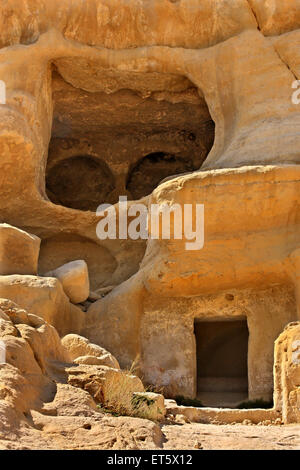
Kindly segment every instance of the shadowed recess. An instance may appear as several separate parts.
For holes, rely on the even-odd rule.
[[[114,179],[107,165],[101,160],[86,155],[69,158],[58,163],[50,170],[47,176],[47,189],[49,198],[54,202],[74,209],[95,211],[101,203],[106,202],[108,194],[112,192],[114,188]]]

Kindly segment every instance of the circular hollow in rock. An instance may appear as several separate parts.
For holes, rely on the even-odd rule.
[[[58,163],[50,169],[46,179],[46,183],[49,199],[64,206],[85,211],[96,211],[97,207],[102,203],[110,202],[109,195],[115,189],[114,178],[108,166],[102,160],[86,155],[68,158]]]
[[[156,153],[152,153],[139,160],[132,169],[128,177],[126,188],[131,194],[134,199],[139,199],[151,193],[163,179],[170,176],[188,172],[195,170],[193,163],[188,159],[179,157],[180,156],[162,152],[158,152]]]

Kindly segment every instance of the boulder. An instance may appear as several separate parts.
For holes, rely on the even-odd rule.
[[[165,417],[166,413],[166,409],[164,400],[164,396],[160,394],[149,392],[134,392],[132,399],[132,404],[137,416],[138,416],[156,421],[160,421]]]
[[[60,335],[65,335],[71,331],[80,332],[82,326],[84,321],[84,313],[76,306],[71,304],[64,292],[61,284],[56,278],[48,278],[33,276],[26,276],[13,275],[9,276],[0,276],[0,299],[9,299],[17,304],[21,307],[15,314],[24,317],[19,319],[21,324],[28,313],[20,310],[24,309],[42,318],[55,327],[58,331]],[[6,314],[6,310],[2,307],[9,301],[0,300],[0,307]]]
[[[62,344],[68,351],[72,360],[79,364],[103,365],[117,369],[120,369],[119,363],[115,357],[103,348],[95,344],[90,343],[87,339],[83,337],[76,334],[69,334],[62,339]]]
[[[76,387],[82,388],[91,394],[95,401],[112,411],[122,415],[135,415],[135,410],[132,404],[133,392],[144,392],[144,387],[140,379],[129,372],[111,368],[104,366],[78,365],[67,368],[68,378],[68,383]]]
[[[0,400],[3,399],[12,405],[15,410],[23,412],[27,411],[32,407],[39,407],[42,401],[48,402],[55,392],[56,388],[54,380],[64,380],[64,376],[59,376],[58,371],[59,363],[63,369],[69,358],[68,353],[62,345],[60,338],[56,330],[41,318],[29,313],[10,300],[0,299],[1,322],[5,322],[5,330],[0,333],[0,345],[4,346],[5,357],[0,358]]]
[[[7,224],[0,224],[0,275],[23,274],[29,274],[33,275],[37,274],[40,245],[41,240],[36,236],[28,233],[22,230]]]
[[[95,412],[99,411],[95,402],[89,393],[79,388],[70,386],[72,385],[61,383],[57,383],[57,390],[53,401],[44,403],[40,411],[42,414],[50,416],[69,416],[67,417],[76,416],[93,416]]]
[[[1,319],[5,320],[14,324],[22,324],[20,323],[28,324],[29,320],[27,311],[22,308],[9,299],[1,298],[0,299],[0,315]]]
[[[54,270],[47,273],[46,276],[58,278],[62,284],[64,291],[69,298],[71,302],[75,304],[80,303],[86,301],[89,296],[90,288],[88,269],[86,262],[82,260],[77,260],[68,263]]]
[[[0,318],[0,340],[2,337],[9,336],[18,336],[18,332],[10,320],[6,320],[2,318]],[[0,356],[1,358],[1,340],[0,342]],[[1,359],[0,358],[0,363],[1,363]]]

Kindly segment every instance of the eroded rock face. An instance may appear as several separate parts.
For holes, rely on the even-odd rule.
[[[89,295],[90,290],[89,275],[87,265],[84,260],[76,260],[59,267],[53,271],[46,273],[46,277],[55,277],[61,282],[63,289],[65,293],[69,298],[72,303],[77,304],[86,301]]]
[[[26,275],[26,274],[33,275],[37,275],[40,244],[40,240],[37,236],[29,234],[24,231],[11,226],[7,224],[0,224],[0,274],[3,275],[17,274]]]
[[[112,367],[118,369],[120,368],[117,360],[107,351],[99,346],[95,344],[90,343],[87,339],[81,336],[74,334],[68,334],[62,338],[62,344],[68,351],[73,361],[79,364],[103,365]]]
[[[12,0],[2,8],[2,18],[9,18],[1,30],[2,46],[16,45],[14,49],[1,49],[0,77],[8,84],[7,105],[1,106],[1,174],[6,176],[1,181],[1,220],[26,228],[42,238],[41,265],[48,271],[74,259],[81,259],[85,244],[94,247],[95,252],[106,253],[101,270],[106,276],[93,274],[93,289],[122,282],[137,271],[145,251],[145,242],[111,240],[99,241],[95,234],[96,216],[87,212],[102,202],[115,202],[120,194],[135,198],[146,196],[161,179],[177,172],[188,172],[199,169],[224,168],[258,164],[287,164],[299,162],[299,110],[291,101],[291,85],[297,75],[297,40],[296,31],[289,36],[268,36],[297,29],[297,14],[292,22],[278,2],[272,11],[256,2],[241,0],[233,2],[188,1],[116,2],[94,0],[86,7],[80,1],[70,4],[66,0],[49,4],[40,0],[16,2]],[[64,236],[76,238],[57,258],[47,262],[46,246],[53,242],[59,251]],[[30,80],[23,81],[24,63],[32,63]],[[148,171],[149,157],[159,155],[151,165]],[[95,272],[92,259],[88,259],[89,269]],[[53,204],[46,198],[46,178],[48,182],[48,195]],[[65,187],[60,180],[63,167]],[[10,55],[10,66],[6,61],[6,54]],[[93,181],[96,174],[102,182]],[[295,54],[285,52],[295,48]]]
[[[285,423],[295,423],[300,421],[300,322],[295,322],[288,325],[284,330],[275,343],[275,362],[274,366],[275,386],[275,408],[282,410],[283,419]]]
[[[104,366],[75,365],[72,361],[71,356],[62,343],[56,330],[41,318],[29,313],[10,301],[4,299],[1,303],[1,323],[0,338],[5,347],[5,363],[0,364],[0,449],[45,448],[126,448],[130,449],[145,448],[156,448],[161,445],[162,433],[157,425],[142,419],[135,419],[134,426],[131,418],[112,418],[102,413],[95,403],[102,403],[108,405],[117,399],[121,407],[126,407],[128,413],[135,411],[131,404],[133,393],[145,390],[140,379],[119,370]],[[59,437],[63,426],[65,438]],[[1,328],[5,321],[6,329]],[[87,348],[90,345],[86,339]],[[92,430],[90,435],[86,432]],[[68,443],[71,438],[72,444]]]
[[[0,26],[0,78],[7,86],[7,102],[0,106],[0,221],[28,231],[41,239],[39,275],[80,258],[88,264],[92,291],[104,292],[107,286],[116,286],[107,296],[92,304],[86,313],[71,304],[57,279],[37,276],[34,253],[34,272],[12,272],[5,268],[0,279],[0,296],[11,300],[55,326],[60,334],[81,333],[94,343],[74,357],[86,385],[86,368],[92,367],[103,375],[101,360],[116,361],[128,368],[139,357],[141,373],[149,384],[164,388],[169,395],[182,394],[195,397],[200,378],[206,388],[229,382],[219,375],[201,377],[197,372],[197,322],[243,321],[248,333],[246,377],[236,377],[235,384],[246,383],[249,398],[270,400],[273,390],[273,343],[287,323],[300,320],[299,256],[300,224],[299,201],[300,108],[292,101],[293,83],[300,75],[299,28],[300,9],[297,0],[265,2],[254,0],[217,1],[183,0],[174,2],[167,0],[92,0],[88,2],[61,0],[10,0],[1,6]],[[146,203],[151,214],[151,204],[166,205],[205,204],[205,240],[203,250],[186,251],[186,239],[126,240],[98,240],[96,233],[98,218],[94,211],[103,202],[114,204],[120,195]],[[13,366],[24,372],[16,373],[24,385],[36,327],[26,322],[19,335],[5,316],[10,309],[18,317],[28,319],[28,313],[9,306],[1,318],[0,330],[10,338],[9,349],[16,362],[4,370],[8,381],[15,382]],[[297,420],[297,393],[293,387],[283,385],[281,405],[286,421]],[[213,346],[230,341],[222,330],[219,337],[211,335]],[[36,387],[42,387],[45,374],[36,371]],[[99,345],[110,353],[95,351]],[[209,345],[207,352],[219,349]],[[211,363],[220,362],[216,354]],[[31,390],[32,400],[38,396]]]
[[[0,276],[0,298],[6,298],[10,299],[21,306],[21,307],[41,316],[52,325],[56,327],[59,332],[63,335],[72,331],[80,333],[84,323],[84,314],[81,309],[70,303],[69,299],[64,292],[61,282],[54,278],[50,278],[35,276],[26,276],[14,275],[12,276]]]
[[[274,342],[286,324],[297,319],[299,315],[299,265],[298,261],[299,229],[298,201],[299,197],[299,166],[273,167],[262,166],[227,170],[210,171],[189,175],[166,182],[152,193],[151,202],[161,204],[179,203],[184,204],[193,201],[205,201],[205,242],[202,250],[190,251],[185,250],[185,240],[150,240],[140,271],[135,276],[90,307],[84,334],[94,342],[101,344],[115,355],[123,366],[130,364],[139,354],[142,358],[142,371],[147,382],[163,387],[171,396],[196,394],[198,377],[196,371],[197,352],[194,325],[197,321],[243,320],[250,334],[249,343],[245,344],[247,355],[245,365],[247,372],[244,377],[251,399],[263,398],[270,401],[273,391],[273,365]],[[114,335],[108,335],[111,324],[115,324]],[[209,350],[202,361],[210,362]],[[222,361],[221,351],[219,357],[215,356],[214,361]]]

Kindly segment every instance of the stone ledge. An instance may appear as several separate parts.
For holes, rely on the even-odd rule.
[[[246,420],[254,424],[262,423],[267,421],[272,423],[279,418],[281,420],[281,412],[274,409],[247,409],[211,408],[205,407],[201,408],[181,406],[177,406],[169,403],[167,399],[166,401],[167,417],[171,415],[175,416],[178,415],[182,415],[191,422],[207,424],[223,424],[242,423]]]

